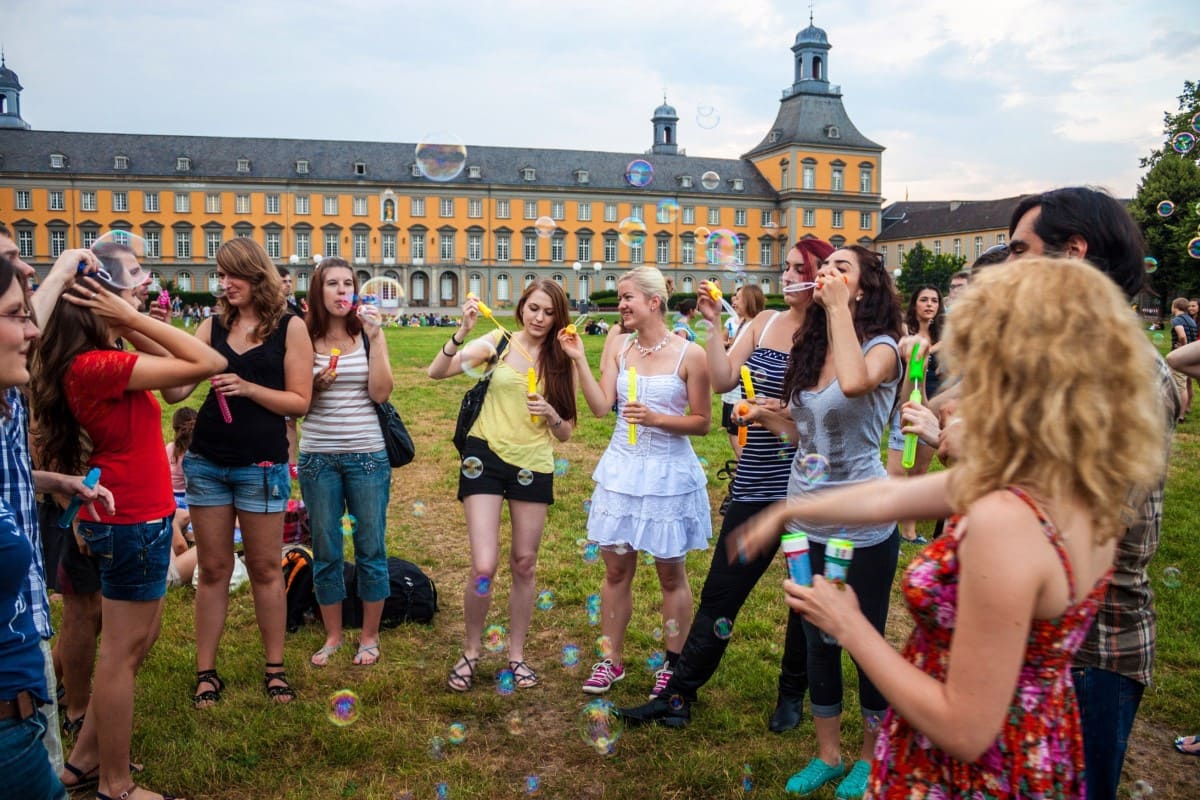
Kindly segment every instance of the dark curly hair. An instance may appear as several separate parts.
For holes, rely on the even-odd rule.
[[[891,276],[885,269],[880,255],[858,244],[841,249],[853,253],[860,268],[859,287],[864,297],[855,305],[853,313],[855,331],[860,344],[878,335],[886,335],[898,342],[901,330],[901,310],[898,296]],[[783,397],[795,400],[801,391],[816,386],[828,352],[829,342],[826,311],[820,303],[814,303],[807,312],[804,323],[794,336],[783,388]]]

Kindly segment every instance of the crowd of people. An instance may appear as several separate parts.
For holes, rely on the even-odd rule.
[[[1153,666],[1155,625],[1146,567],[1158,546],[1169,439],[1188,409],[1191,376],[1200,378],[1194,301],[1176,300],[1171,358],[1160,359],[1128,307],[1143,281],[1141,233],[1119,202],[1099,191],[1071,187],[1025,198],[1012,214],[1009,243],[952,278],[949,296],[926,284],[903,301],[877,253],[806,237],[791,249],[779,275],[786,308],[768,311],[758,287],[744,286],[733,297],[734,318],[722,328],[720,297],[707,283],[682,313],[723,332],[702,341],[668,318],[669,284],[656,267],[636,266],[618,279],[618,323],[577,332],[563,288],[553,280],[531,281],[515,304],[516,329],[473,334],[486,306],[469,296],[451,334],[427,368],[431,380],[467,374],[487,380],[480,410],[465,432],[458,483],[470,556],[461,652],[445,676],[449,691],[473,690],[499,559],[506,499],[511,537],[507,676],[516,690],[538,686],[537,655],[526,648],[535,601],[537,560],[555,485],[555,446],[572,438],[582,400],[597,419],[615,412],[611,437],[594,470],[586,537],[605,565],[597,606],[603,651],[579,689],[602,696],[626,676],[625,641],[639,560],[655,566],[667,650],[643,705],[618,710],[626,723],[687,727],[698,691],[719,668],[734,621],[786,535],[804,538],[806,566],[784,582],[787,622],[771,732],[800,726],[807,694],[817,748],[785,788],[802,797],[833,783],[837,797],[1115,797],[1133,719]],[[0,636],[0,764],[20,797],[53,798],[87,787],[101,800],[166,797],[137,787],[129,750],[137,672],[157,638],[168,577],[195,572],[196,710],[222,702],[218,659],[239,538],[262,642],[263,692],[273,704],[298,701],[284,666],[285,597],[280,561],[284,515],[296,476],[311,519],[315,591],[326,638],[309,663],[325,668],[344,646],[343,519],[349,518],[363,618],[351,663],[368,668],[383,657],[379,620],[389,592],[386,535],[391,469],[376,409],[395,389],[381,313],[359,302],[356,271],[340,257],[320,261],[304,309],[290,303],[286,278],[252,239],[232,239],[217,250],[218,306],[191,331],[169,324],[170,307],[144,311],[148,279],[132,250],[117,244],[63,252],[35,292],[8,230],[0,226],[0,607],[10,621]],[[735,461],[715,547],[706,478],[689,439],[709,433],[716,391]],[[923,544],[899,580],[915,628],[901,653],[883,638],[902,541]],[[843,651],[856,665],[861,737],[844,741]],[[175,412],[172,443],[162,441],[160,402],[179,403],[204,384],[199,412]],[[695,606],[685,560],[713,545],[712,559]],[[62,630],[53,653],[46,579],[64,595]],[[597,376],[581,333],[604,335]],[[61,514],[79,513],[72,535],[51,536]],[[939,520],[932,543],[917,538],[915,520]],[[1196,736],[1177,739],[1180,752],[1200,752]],[[926,475],[935,453],[946,468]],[[916,441],[913,466],[899,462]],[[64,757],[61,734],[75,736]]]

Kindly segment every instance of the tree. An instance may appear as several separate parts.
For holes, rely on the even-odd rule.
[[[1186,80],[1179,102],[1178,113],[1164,113],[1164,144],[1140,162],[1149,169],[1142,179],[1129,209],[1146,237],[1148,255],[1157,260],[1158,266],[1147,282],[1161,295],[1165,307],[1177,296],[1193,296],[1200,293],[1200,260],[1189,256],[1189,243],[1200,235],[1200,144],[1183,154],[1178,153],[1171,144],[1178,133],[1190,131],[1200,140],[1200,131],[1195,130],[1192,121],[1200,111],[1200,84]],[[1170,213],[1165,215],[1164,203],[1170,203]]]
[[[957,257],[944,254],[936,255],[919,243],[904,257],[899,276],[895,279],[903,303],[907,302],[908,295],[918,287],[927,284],[936,286],[943,295],[947,293],[951,276],[962,268],[966,261],[965,257]]]

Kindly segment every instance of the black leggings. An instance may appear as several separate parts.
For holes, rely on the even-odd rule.
[[[890,601],[890,592],[897,566],[899,549],[899,531],[898,526],[889,538],[880,544],[855,550],[846,579],[857,595],[862,612],[880,634],[884,633]],[[806,620],[803,624],[807,639],[809,690],[814,717],[833,717],[841,714],[843,689],[840,646],[823,641],[820,630]],[[860,704],[864,714],[881,715],[888,707],[887,701],[857,664]],[[824,570],[825,545],[811,541],[809,554],[813,574],[821,574]]]
[[[665,694],[677,693],[689,700],[695,700],[697,690],[713,676],[730,640],[718,637],[713,630],[715,621],[723,617],[733,622],[748,596],[774,559],[775,548],[755,559],[741,564],[729,562],[725,544],[728,536],[742,524],[772,503],[733,501],[729,505],[716,543],[710,568],[701,591],[700,604],[695,614],[689,634]],[[808,686],[806,639],[799,614],[789,613],[779,684],[780,695],[802,698]]]

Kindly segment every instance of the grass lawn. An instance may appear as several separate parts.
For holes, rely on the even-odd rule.
[[[133,756],[147,765],[141,781],[148,787],[196,798],[500,798],[525,796],[534,777],[538,796],[554,798],[692,798],[783,797],[783,783],[816,752],[810,719],[785,736],[767,732],[766,723],[774,704],[786,610],[781,598],[782,561],[754,591],[741,615],[722,665],[693,708],[693,722],[684,732],[650,728],[625,731],[607,758],[584,743],[578,716],[588,697],[580,692],[600,630],[589,625],[585,599],[599,589],[604,568],[581,558],[591,471],[611,435],[612,419],[583,418],[573,440],[557,449],[570,468],[557,482],[538,569],[538,588],[553,591],[553,608],[536,611],[526,656],[542,677],[542,686],[505,696],[494,690],[493,677],[507,662],[505,654],[484,655],[473,692],[459,696],[445,688],[446,673],[462,648],[462,593],[469,569],[462,509],[454,498],[459,463],[449,438],[467,378],[433,382],[423,370],[452,329],[388,330],[387,334],[397,381],[393,398],[417,442],[417,461],[393,473],[388,531],[389,552],[420,564],[438,583],[442,609],[432,626],[405,626],[382,633],[382,660],[372,668],[351,667],[354,631],[329,668],[313,669],[307,659],[324,641],[319,625],[287,635],[287,667],[300,699],[287,707],[271,705],[262,690],[263,657],[248,591],[233,598],[218,665],[229,686],[219,707],[197,712],[191,706],[194,666],[192,589],[169,592],[160,637],[138,679]],[[1194,683],[1200,663],[1200,555],[1193,538],[1200,515],[1200,414],[1177,432],[1160,553],[1151,567],[1158,598],[1159,640],[1156,686],[1147,692],[1126,773],[1126,794],[1136,779],[1151,782],[1157,799],[1200,797],[1198,764],[1170,748],[1173,734],[1200,732],[1200,691]],[[635,608],[626,647],[628,677],[608,695],[618,706],[642,703],[653,681],[645,660],[664,645],[654,634],[662,625],[655,571],[642,566],[635,580]],[[708,465],[715,531],[721,522],[715,511],[726,489],[714,474],[730,454],[726,434],[716,428],[693,445]],[[352,725],[336,727],[325,714],[329,696],[346,688],[358,694],[360,715]],[[489,622],[506,625],[508,576],[503,552]],[[696,553],[687,560],[694,593],[698,595],[712,553]],[[844,757],[852,758],[859,741],[859,720],[850,713],[843,724]],[[431,756],[431,738],[449,739],[453,723],[465,725],[465,740]],[[907,614],[896,600],[888,633],[899,644],[908,629]],[[857,707],[852,665],[845,659],[847,709]],[[577,667],[562,666],[561,651],[569,643],[583,651]],[[1178,568],[1182,585],[1167,589],[1161,575],[1169,565]],[[594,364],[602,339],[588,337]],[[901,571],[913,551],[904,549]],[[831,787],[816,796],[834,797]]]

